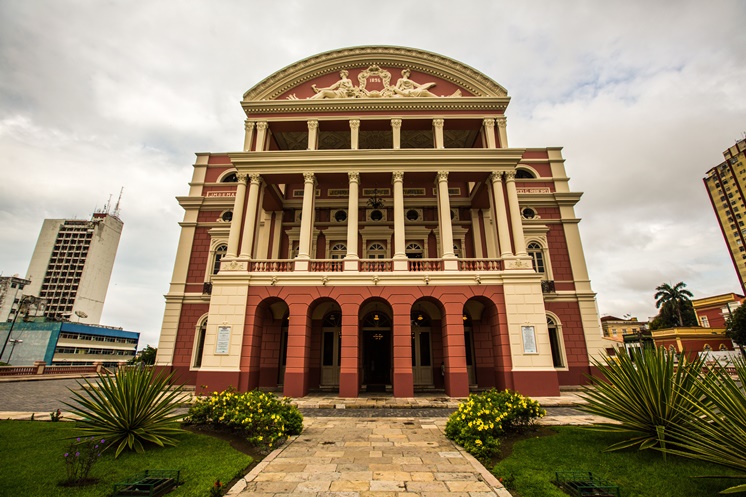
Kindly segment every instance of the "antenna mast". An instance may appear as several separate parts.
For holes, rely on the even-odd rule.
[[[123,191],[123,187],[121,187],[119,196],[112,216],[119,217],[120,208],[120,204],[122,196]]]

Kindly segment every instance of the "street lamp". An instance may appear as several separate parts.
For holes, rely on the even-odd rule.
[[[12,344],[10,353],[8,359],[8,364],[10,364],[10,363],[14,349],[17,343],[18,344],[23,343],[23,340],[19,339],[11,339],[8,341]]]
[[[17,312],[16,312],[9,331],[2,348],[0,352],[0,362],[8,343],[11,339],[12,332],[17,319],[19,315],[23,312],[25,307],[26,316],[31,305],[38,304],[43,301],[38,297],[30,295],[22,295],[20,300],[18,306]]]

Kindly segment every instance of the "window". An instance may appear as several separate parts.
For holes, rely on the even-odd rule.
[[[223,212],[220,219],[225,222],[229,222],[233,220],[232,219],[233,214],[231,210],[229,210],[224,212]]]
[[[207,323],[207,319],[204,319],[199,327],[197,334],[197,338],[194,359],[194,367],[197,368],[201,367],[204,350],[204,344],[205,340]]]
[[[346,244],[342,243],[334,243],[330,250],[330,259],[341,259],[345,257],[347,251]]]
[[[220,265],[222,258],[226,255],[227,251],[227,245],[221,243],[215,250],[214,262],[213,266],[213,270],[212,274],[218,274],[220,269]]]
[[[553,364],[554,368],[560,368],[564,366],[562,348],[562,340],[560,328],[554,318],[547,316],[547,321],[549,338]]]
[[[536,215],[536,211],[530,207],[526,207],[521,210],[521,216],[525,219],[533,219],[537,217]]]
[[[535,242],[531,242],[528,246],[528,253],[531,257],[534,270],[538,273],[544,273],[545,269],[543,251],[541,245]]]
[[[419,220],[421,216],[420,212],[416,209],[410,209],[406,212],[406,216],[407,220],[411,221],[415,221]]]
[[[369,245],[367,251],[369,259],[382,259],[386,257],[386,251],[385,246],[378,242],[374,242]]]
[[[530,179],[535,178],[535,177],[532,172],[526,169],[517,169],[516,171],[515,178],[518,179]]]
[[[343,222],[347,220],[347,211],[343,210],[337,210],[336,212],[335,210],[333,217],[336,222]]]
[[[227,175],[223,178],[221,182],[226,183],[235,183],[239,180],[237,180],[237,176],[235,172],[234,172]]]
[[[406,245],[405,252],[408,258],[413,259],[418,259],[422,258],[423,254],[423,250],[420,244],[415,242],[411,242]]]
[[[709,321],[707,316],[701,316],[700,318],[700,322],[702,327],[709,328]]]

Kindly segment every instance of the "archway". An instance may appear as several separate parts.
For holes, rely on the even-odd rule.
[[[508,388],[512,385],[509,377],[512,366],[508,337],[502,337],[497,308],[491,300],[481,297],[476,297],[468,300],[464,305],[462,318],[464,326],[464,333],[466,352],[467,371],[470,387],[487,388]]]
[[[443,375],[442,366],[444,362],[443,351],[442,324],[442,310],[439,302],[428,298],[424,298],[415,302],[412,308],[410,317],[411,327],[411,346],[413,381],[414,389],[443,388]]]
[[[277,298],[263,300],[257,307],[254,320],[253,337],[252,341],[260,346],[251,348],[251,364],[257,365],[249,368],[248,389],[257,387],[269,389],[279,388],[284,382],[284,376],[287,353],[287,337],[289,309],[286,302]],[[258,377],[254,374],[258,365]]]
[[[341,337],[342,315],[340,306],[335,300],[328,298],[324,298],[314,301],[309,307],[310,319],[310,348],[309,387],[329,391],[337,391],[339,387],[341,356]]]
[[[362,383],[366,392],[379,392],[388,390],[392,384],[392,327],[391,310],[388,305],[373,301],[361,307],[360,338],[362,345]]]

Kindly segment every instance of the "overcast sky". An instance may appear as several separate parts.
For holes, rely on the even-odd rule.
[[[359,45],[400,45],[435,52],[470,65],[507,88],[512,100],[507,112],[509,144],[515,147],[562,146],[572,190],[586,192],[576,208],[593,287],[601,314],[651,316],[656,313],[652,296],[656,285],[684,281],[697,298],[741,289],[701,179],[707,170],[722,161],[722,152],[743,137],[746,125],[746,3],[741,1],[510,1],[412,2],[379,0],[375,2],[248,1],[133,1],[0,0],[0,152],[3,158],[0,191],[0,272],[24,276],[44,218],[87,218],[124,187],[120,216],[125,223],[101,323],[142,332],[140,347],[157,342],[183,214],[174,197],[187,194],[195,152],[239,151],[243,144],[242,94],[267,76],[289,64],[324,51]]]

